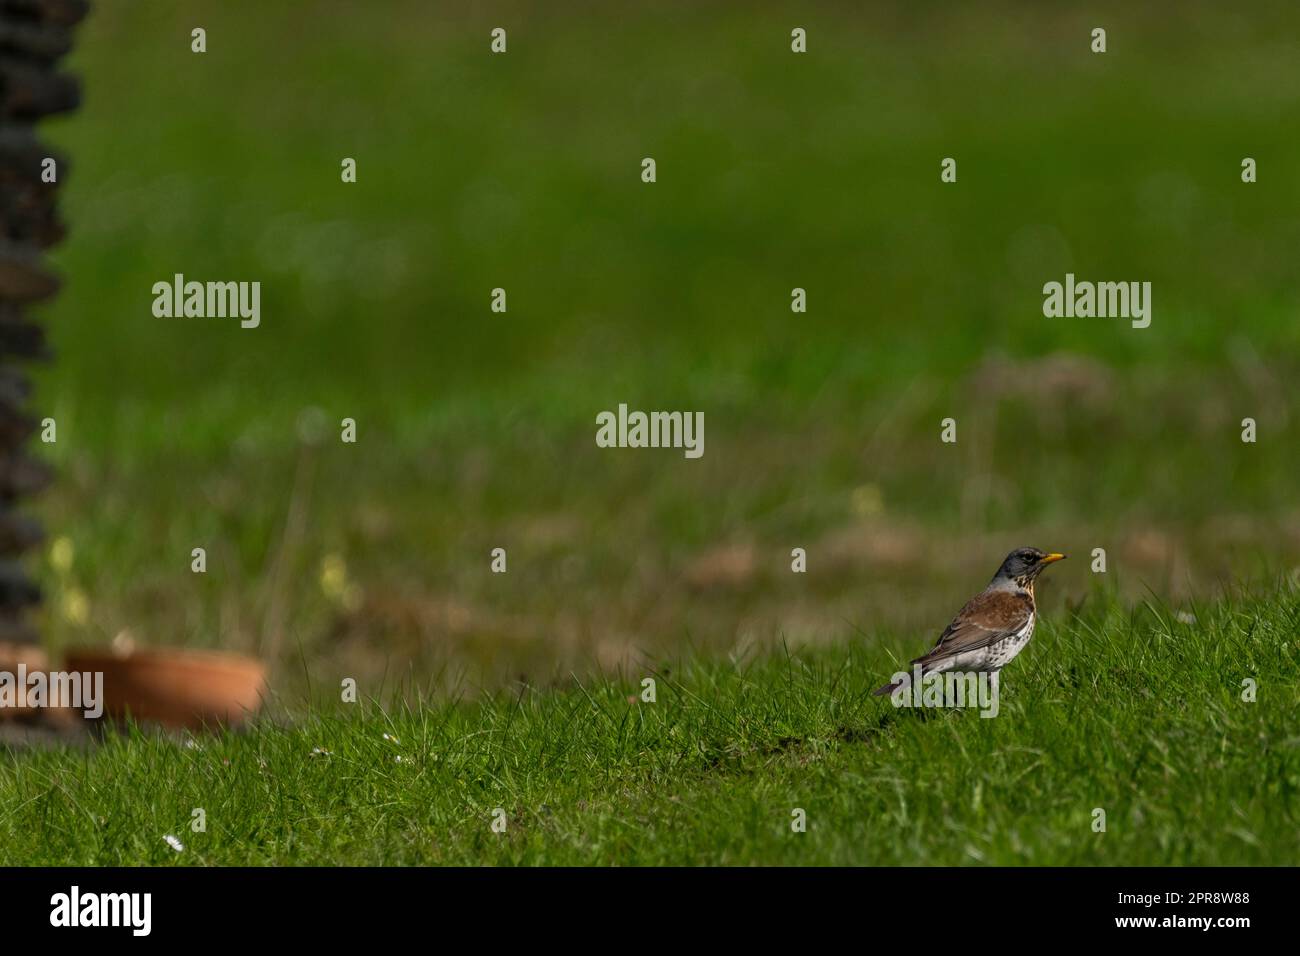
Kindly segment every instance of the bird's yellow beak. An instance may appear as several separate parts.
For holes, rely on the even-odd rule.
[[[1060,553],[1051,553],[1044,556],[1041,560],[1042,564],[1054,563],[1054,562],[1065,559],[1067,555]]]

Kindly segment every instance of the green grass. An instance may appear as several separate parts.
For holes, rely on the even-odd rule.
[[[1089,10],[1109,27],[1112,52],[1088,53],[1090,18],[1048,5],[938,6],[641,5],[629,10],[426,3],[248,2],[98,5],[73,61],[86,85],[85,109],[46,128],[72,160],[62,201],[70,238],[55,253],[69,284],[46,314],[59,360],[42,374],[33,412],[58,419],[57,485],[38,506],[52,532],[74,544],[70,565],[40,568],[52,602],[43,627],[52,648],[131,634],[138,643],[225,646],[267,656],[284,690],[350,673],[371,691],[392,668],[459,675],[485,685],[625,662],[643,647],[726,653],[755,642],[832,640],[842,628],[929,628],[1012,547],[1030,544],[1081,555],[1104,546],[1132,601],[1151,588],[1172,602],[1300,565],[1300,452],[1294,240],[1300,163],[1294,5],[1255,4],[1250,15],[1207,2],[1176,18],[1118,3]],[[703,411],[705,458],[596,449],[595,414],[623,403]],[[149,288],[172,273],[263,281],[262,327],[153,317]],[[1042,319],[1041,285],[1064,275],[1153,281],[1154,324]],[[305,412],[324,422],[324,445],[304,449],[297,426]],[[1088,591],[1088,572],[1074,566],[1048,600]],[[489,29],[512,24],[509,54],[486,54]],[[810,53],[789,53],[789,29],[797,19],[810,30]],[[334,430],[345,415],[358,420],[358,444],[340,445]],[[510,576],[488,574],[491,548],[508,548]],[[809,575],[785,572],[794,546],[809,549]],[[959,418],[958,445],[938,442],[940,419]],[[209,53],[189,53],[189,29],[208,28]],[[1244,154],[1260,160],[1259,183],[1238,181]],[[958,183],[938,182],[943,155],[959,158]],[[358,184],[338,181],[343,155],[359,159]],[[642,156],[658,157],[659,182],[638,181]],[[190,550],[208,548],[209,574],[190,574]],[[490,288],[508,290],[509,313],[488,312]],[[794,285],[809,290],[807,315],[788,311]],[[1245,415],[1260,422],[1256,445],[1238,440]]]
[[[1044,623],[1027,651],[1005,672],[1000,716],[982,720],[974,711],[902,711],[868,693],[894,670],[888,649],[911,657],[916,643],[851,641],[833,648],[731,661],[665,663],[612,680],[576,679],[560,690],[522,687],[469,703],[430,701],[423,707],[323,706],[289,727],[267,721],[240,736],[197,736],[193,745],[132,732],[84,753],[55,752],[0,758],[0,862],[25,864],[1108,864],[1183,865],[1293,863],[1300,851],[1300,661],[1294,641],[1300,625],[1300,593],[1287,586],[1263,597],[1239,595],[1196,609],[1193,623],[1154,603],[1127,613],[1101,596],[1077,615]],[[640,701],[641,677],[657,678],[657,702]],[[195,807],[206,810],[207,832],[190,832]],[[807,832],[790,829],[794,808],[807,811]],[[1258,681],[1257,702],[1241,700],[1246,677]],[[507,814],[503,835],[489,827],[497,807]],[[1106,832],[1093,831],[1094,808],[1106,810]],[[185,842],[180,854],[163,843],[169,833]]]

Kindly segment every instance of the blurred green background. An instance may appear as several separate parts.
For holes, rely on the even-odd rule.
[[[1214,594],[1228,581],[1291,573],[1300,561],[1297,412],[1300,215],[1300,12],[1293,3],[1055,4],[444,4],[428,2],[101,2],[83,30],[72,66],[84,79],[85,109],[44,129],[73,160],[62,201],[71,236],[55,255],[68,286],[44,315],[59,356],[40,376],[34,409],[57,418],[59,484],[37,504],[53,538],[42,572],[51,645],[112,640],[228,647],[270,656],[286,694],[358,676],[364,686],[533,683],[691,648],[724,655],[775,642],[834,642],[855,634],[905,633],[924,645],[1015,545],[1069,552],[1039,592],[1052,613],[1100,588],[1179,602]],[[595,415],[618,406],[703,411],[706,455],[596,448]],[[1041,287],[1070,271],[1085,280],[1153,282],[1153,324],[1143,331],[1117,319],[1044,319]],[[151,285],[180,272],[193,279],[262,281],[262,323],[153,317]],[[489,54],[489,31],[507,28],[508,54]],[[491,548],[507,548],[509,573],[489,573]],[[807,548],[808,574],[790,573],[790,548]],[[958,419],[957,445],[938,441],[944,416]],[[190,550],[207,548],[208,573],[190,573]],[[338,441],[341,418],[358,421],[356,445]],[[208,53],[190,53],[190,29],[206,28]],[[357,158],[358,183],[340,182],[341,158]],[[1094,26],[1108,29],[1108,53],[1089,51]],[[808,30],[808,54],[790,52],[793,27]],[[790,312],[791,288],[807,289],[808,313]],[[1108,574],[1091,574],[1088,553],[1107,550]],[[489,311],[492,288],[507,289],[509,312]],[[957,158],[958,182],[939,182],[944,156]],[[1258,184],[1240,182],[1245,156],[1258,160]],[[1258,443],[1239,440],[1245,416],[1258,420]],[[657,159],[658,182],[640,182],[645,156]]]

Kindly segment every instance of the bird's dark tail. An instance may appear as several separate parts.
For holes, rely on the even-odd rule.
[[[882,696],[891,695],[900,688],[904,688],[911,687],[914,677],[913,672],[900,672],[892,675],[901,679],[885,685],[873,692],[872,696]],[[916,664],[917,660],[911,663]]]

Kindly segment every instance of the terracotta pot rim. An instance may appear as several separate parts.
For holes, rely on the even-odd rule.
[[[104,714],[116,718],[129,713],[142,722],[192,728],[224,724],[237,727],[262,707],[267,690],[267,666],[257,658],[225,651],[171,647],[141,647],[123,655],[104,645],[67,649],[64,666],[71,670],[103,673]]]
[[[125,664],[200,667],[204,668],[246,671],[252,670],[265,671],[265,663],[259,659],[242,653],[205,649],[171,648],[139,648],[123,654],[103,646],[83,646],[64,649],[65,662],[70,663],[74,660],[119,665]]]
[[[39,661],[40,665],[36,669],[43,670],[48,668],[49,656],[41,646],[32,644],[22,644],[0,641],[0,663],[27,663],[29,671],[33,669],[32,662]]]

